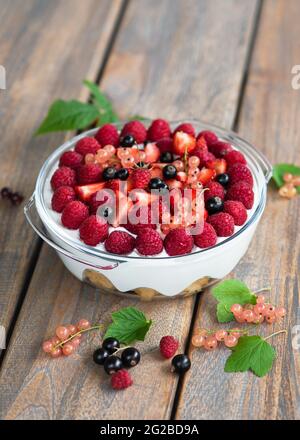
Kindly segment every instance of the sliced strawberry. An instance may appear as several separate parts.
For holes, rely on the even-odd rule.
[[[222,158],[223,159],[217,159],[213,161],[207,161],[206,163],[206,167],[210,169],[214,169],[216,172],[216,174],[221,174],[225,173],[227,168],[227,164],[226,160]]]
[[[149,163],[153,163],[157,162],[160,156],[160,151],[156,144],[157,143],[148,143],[145,147],[144,152],[145,150],[146,156],[146,162]]]
[[[93,194],[98,191],[104,188],[105,186],[105,182],[99,182],[101,183],[88,184],[90,185],[75,186],[75,191],[80,199],[80,200],[84,201],[88,201]]]
[[[195,149],[196,145],[196,138],[184,132],[180,131],[175,133],[174,139],[173,152],[178,155],[183,156],[186,151],[189,153],[193,151]]]
[[[170,190],[173,189],[179,188],[178,189],[184,188],[183,187],[183,183],[175,179],[168,179],[170,180],[166,180],[166,182]]]
[[[198,181],[202,183],[204,185],[206,184],[216,176],[216,172],[214,169],[202,168],[198,176]]]

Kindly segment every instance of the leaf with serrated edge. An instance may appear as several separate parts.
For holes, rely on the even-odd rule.
[[[218,322],[223,323],[229,322],[233,320],[234,318],[234,316],[232,312],[228,311],[228,309],[226,305],[222,303],[218,303],[217,306],[217,316]]]
[[[286,173],[290,173],[295,176],[300,176],[300,167],[293,164],[280,163],[282,164],[278,164],[274,165],[273,169],[273,173],[272,177],[276,184],[279,188],[284,185],[283,175]],[[297,190],[300,194],[300,186],[296,186]]]
[[[88,80],[84,80],[83,82],[85,86],[89,88],[92,96],[93,102],[97,107],[99,111],[100,115],[98,122],[98,125],[114,122],[118,121],[119,119],[115,112],[114,112],[112,104],[106,96],[102,93],[97,84]]]

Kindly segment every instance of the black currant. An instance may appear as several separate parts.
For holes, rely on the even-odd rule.
[[[149,183],[149,185],[148,185],[150,190],[153,189],[155,190],[160,188],[160,187],[164,182],[159,178],[152,178]]]
[[[224,187],[226,187],[228,185],[229,181],[229,175],[225,173],[221,173],[223,174],[218,174],[216,177],[216,181],[222,185]]]
[[[105,361],[109,356],[109,355],[108,351],[102,348],[99,348],[95,350],[93,354],[93,359],[95,363],[99,365],[103,365]]]
[[[107,181],[115,178],[117,173],[115,168],[113,167],[109,167],[105,168],[102,174],[102,176],[103,180]]]
[[[116,176],[119,179],[123,181],[127,180],[129,176],[129,172],[128,169],[124,168],[121,168],[121,169],[117,171]]]
[[[120,346],[120,343],[116,338],[110,337],[104,340],[102,344],[102,348],[103,348],[109,352],[109,354],[113,354]]]
[[[128,347],[130,348],[126,348],[122,353],[121,357],[123,365],[129,368],[132,367],[136,366],[139,362],[141,357],[140,354],[140,353],[137,349],[133,347]]]
[[[23,200],[23,195],[22,197],[19,193],[15,192],[17,193],[12,193],[9,197],[12,204],[15,205],[19,205]]]
[[[133,146],[135,143],[136,142],[134,137],[133,136],[129,134],[130,135],[127,135],[122,138],[121,139],[120,143],[121,147],[125,148],[129,148]]]
[[[104,369],[107,374],[112,374],[123,368],[123,365],[121,359],[117,356],[111,355],[113,356],[109,356],[104,362]]]
[[[166,179],[171,179],[175,178],[177,174],[177,170],[175,166],[173,165],[166,165],[163,169],[163,174]]]
[[[159,186],[159,188],[158,188],[161,193],[164,193],[169,190],[169,189],[168,185],[164,182],[162,182]]]
[[[223,210],[224,206],[223,202],[221,198],[216,196],[217,197],[212,197],[207,200],[205,204],[205,206],[209,214],[213,214],[219,212]]]
[[[142,162],[138,162],[136,165],[141,168],[143,168],[145,165],[145,163],[141,161]]]
[[[172,360],[172,366],[171,371],[180,374],[184,373],[189,370],[191,366],[191,362],[188,356],[184,354],[177,354]]]
[[[12,193],[11,189],[7,187],[3,187],[1,190],[1,196],[4,200],[5,199],[11,198],[12,194]]]
[[[161,154],[160,158],[160,162],[163,163],[169,163],[173,161],[173,154],[170,152],[165,152]]]
[[[112,219],[114,212],[113,208],[109,206],[100,206],[97,211],[97,215],[106,219],[107,220],[108,220]]]

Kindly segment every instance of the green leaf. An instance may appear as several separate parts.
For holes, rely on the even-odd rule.
[[[149,120],[149,118],[136,114],[132,116],[129,119],[129,120],[134,121],[134,120],[145,121]]]
[[[92,97],[93,104],[97,107],[100,115],[98,122],[98,126],[106,123],[117,122],[119,119],[116,113],[114,112],[112,104],[108,98],[102,93],[97,84],[88,80],[84,80],[83,82],[86,87],[90,90]]]
[[[261,377],[267,374],[272,367],[273,362],[276,356],[276,353],[273,347],[260,336],[244,336],[239,338],[238,344],[232,348],[233,353],[229,357],[226,362],[224,370],[226,372],[243,372],[250,370],[258,376]]]
[[[104,339],[108,337],[113,337],[117,339],[124,344],[129,344],[137,340],[144,341],[146,335],[152,323],[152,320],[147,320],[144,314],[139,310],[133,307],[126,307],[116,312],[112,313],[112,319],[113,323],[109,325],[109,326],[104,337]]]
[[[234,316],[232,312],[228,309],[226,305],[222,303],[218,303],[217,306],[217,316],[218,322],[223,323],[229,322],[233,320],[234,318]]]
[[[75,100],[68,101],[60,100],[56,100],[51,106],[46,117],[36,132],[36,135],[44,134],[50,132],[72,130],[83,129],[87,127],[99,117],[99,113],[97,109],[94,105],[80,102]]]
[[[292,164],[280,163],[282,164],[278,164],[274,165],[273,170],[273,179],[278,187],[280,188],[285,183],[283,179],[283,175],[286,173],[291,173],[291,174],[296,176],[300,176],[300,167],[293,164]],[[300,186],[298,186],[297,190],[300,194]]]

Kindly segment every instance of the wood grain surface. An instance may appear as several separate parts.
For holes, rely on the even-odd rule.
[[[154,303],[138,303],[139,307],[155,322],[146,343],[142,346],[143,360],[133,373],[136,386],[122,393],[114,393],[109,389],[108,380],[100,369],[94,366],[90,357],[93,347],[99,344],[99,337],[88,337],[76,356],[56,361],[50,360],[40,351],[40,343],[46,337],[50,336],[59,322],[75,322],[80,317],[106,322],[112,311],[135,302],[115,297],[106,297],[100,292],[80,283],[65,270],[55,254],[48,247],[43,247],[18,319],[3,365],[0,381],[1,406],[0,417],[7,419],[35,418],[40,419],[80,418],[99,419],[165,419],[170,417],[178,378],[169,373],[169,363],[162,362],[152,349],[163,334],[171,333],[179,336],[183,350],[188,335],[194,302],[193,297],[183,301],[170,301]],[[196,116],[229,127],[234,121],[255,18],[256,2],[234,0],[190,1],[186,2],[170,0],[149,2],[142,0],[129,3],[100,85],[114,101],[117,111],[123,116],[134,113],[172,118]],[[15,366],[22,358],[22,369]],[[148,15],[145,21],[145,9]]]
[[[223,372],[224,362],[228,356],[228,349],[222,349],[212,353],[206,353],[201,350],[190,347],[189,351],[192,358],[192,368],[185,377],[176,415],[177,419],[300,419],[299,379],[300,375],[299,351],[292,349],[292,327],[299,323],[299,303],[300,235],[299,231],[300,203],[299,197],[289,201],[280,198],[275,187],[271,184],[268,191],[268,201],[266,209],[249,250],[231,276],[245,281],[253,290],[266,286],[272,287],[269,297],[272,304],[285,305],[289,315],[281,322],[270,326],[266,324],[260,329],[251,331],[266,335],[283,328],[288,329],[288,336],[280,335],[273,338],[272,342],[277,351],[277,358],[270,374],[260,380],[251,373],[229,374]],[[254,52],[237,127],[239,133],[263,151],[273,164],[283,162],[300,163],[299,143],[300,99],[300,91],[293,90],[291,83],[292,78],[291,73],[292,66],[299,64],[300,54],[298,41],[300,4],[297,0],[264,1]],[[215,302],[212,298],[210,292],[206,292],[201,299],[196,322],[197,326],[212,328],[216,327],[215,310]]]

